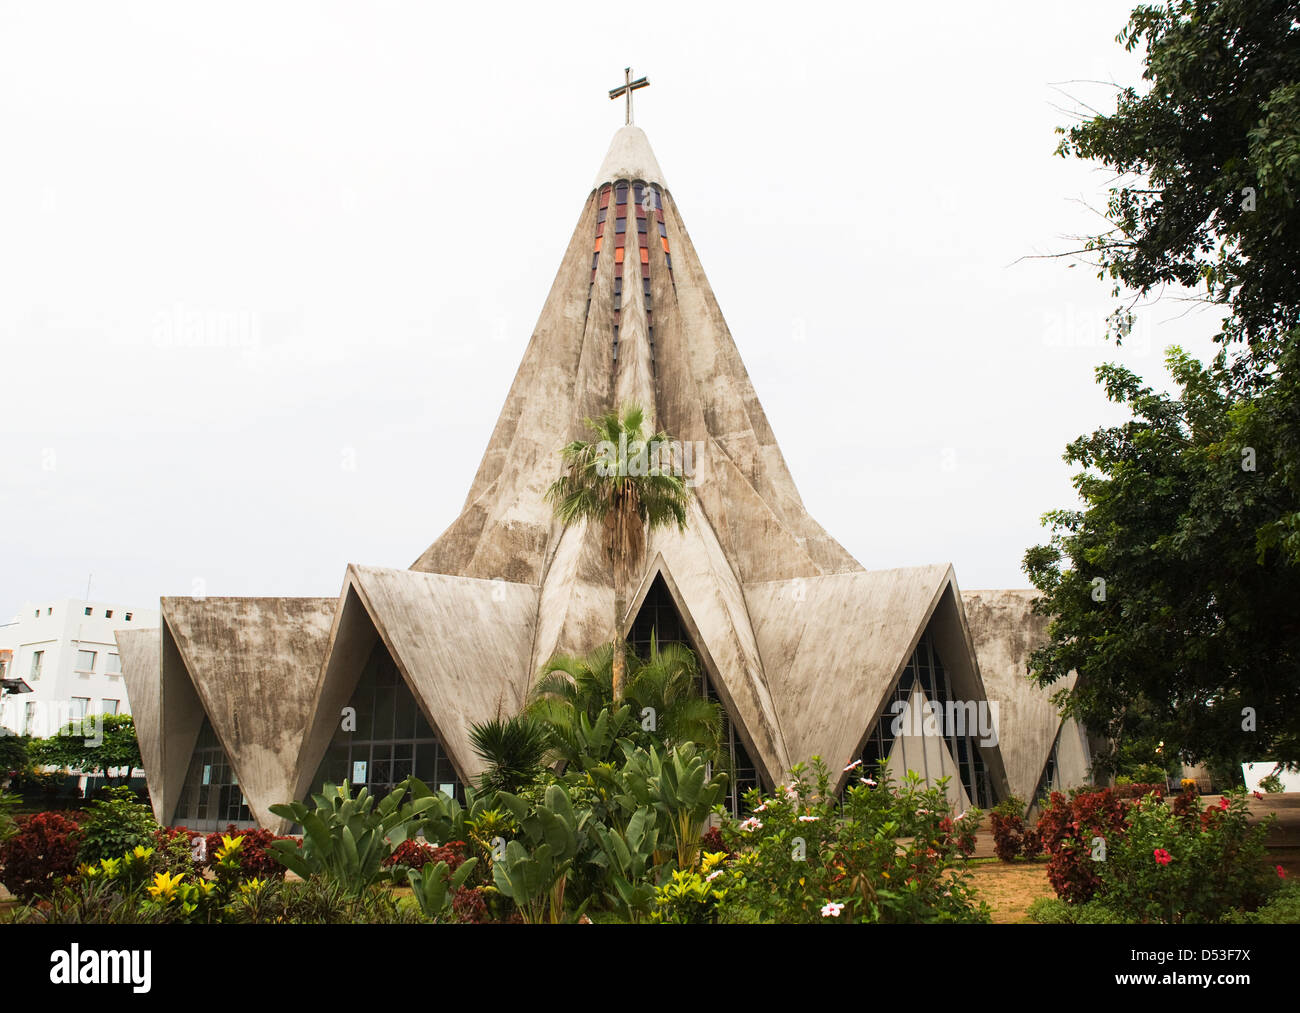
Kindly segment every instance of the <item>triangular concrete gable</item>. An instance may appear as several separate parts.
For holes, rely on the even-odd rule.
[[[312,692],[322,659],[336,603],[331,598],[163,598],[163,616],[183,665],[239,780],[240,787],[257,822],[264,826],[276,820],[268,806],[292,799],[300,748],[311,714]],[[174,809],[201,721],[196,724],[184,757],[165,749],[169,803]]]

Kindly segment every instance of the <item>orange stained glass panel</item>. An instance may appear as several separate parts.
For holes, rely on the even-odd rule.
[[[601,250],[603,241],[603,237],[597,236],[594,249],[597,253]]]
[[[669,248],[668,241],[666,237],[660,237],[663,250],[665,253],[669,253]]]
[[[649,253],[647,248],[643,247],[640,250],[640,258],[642,264],[648,264],[649,260]]]
[[[619,264],[623,263],[625,250],[621,247],[620,247],[615,250],[615,263]]]

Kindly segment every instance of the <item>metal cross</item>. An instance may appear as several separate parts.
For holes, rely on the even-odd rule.
[[[635,81],[631,80],[631,72],[630,67],[625,69],[625,84],[609,91],[609,96],[611,100],[623,95],[626,99],[626,125],[631,125],[633,121],[632,100],[632,92],[637,89],[643,88],[649,85],[648,79],[644,77]]]

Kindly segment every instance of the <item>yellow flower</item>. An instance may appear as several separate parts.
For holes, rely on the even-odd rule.
[[[716,866],[724,862],[727,856],[725,852],[710,853],[705,852],[703,856],[702,867],[702,871],[706,872],[710,871]]]
[[[229,857],[238,853],[241,849],[244,838],[242,835],[233,837],[222,835],[223,847],[219,849],[216,856],[218,861],[222,861]]]
[[[146,859],[152,856],[154,849],[141,846],[136,846],[132,854],[136,859]]]
[[[178,873],[171,877],[165,872],[158,872],[154,878],[154,885],[148,887],[148,892],[156,898],[165,899],[170,899],[183,879],[183,873]]]

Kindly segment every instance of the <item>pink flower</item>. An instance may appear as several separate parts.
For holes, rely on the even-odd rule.
[[[1156,862],[1163,866],[1169,864],[1172,860],[1172,855],[1166,850],[1162,848],[1156,848],[1153,853]]]
[[[1286,874],[1285,870],[1282,865],[1278,864],[1275,868],[1276,872],[1279,878],[1286,878]]]
[[[767,807],[767,803],[765,802],[758,806],[752,811],[759,812],[766,811]]]
[[[844,772],[847,772],[853,770],[862,765],[862,760],[860,759],[853,762],[849,765],[844,768]]]
[[[962,820],[966,815],[965,811],[954,818],[954,822]]]
[[[722,874],[722,870],[715,870],[706,877],[706,882],[712,882],[716,878]]]
[[[1218,806],[1220,810],[1228,810],[1230,803],[1227,797],[1221,797]]]
[[[817,821],[821,818],[817,816],[806,815],[802,815],[798,817],[800,822],[812,822]]]
[[[821,915],[823,918],[828,917],[838,917],[844,908],[843,904],[828,902],[821,910]]]
[[[752,817],[740,823],[739,828],[743,831],[749,832],[752,831],[762,829],[763,825],[761,821],[754,817]]]
[[[1252,792],[1253,795],[1256,799],[1261,800],[1265,797],[1263,794],[1257,790]]]
[[[877,786],[877,782],[870,778],[859,778],[860,782],[870,788],[873,788]]]

